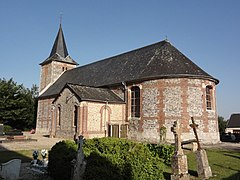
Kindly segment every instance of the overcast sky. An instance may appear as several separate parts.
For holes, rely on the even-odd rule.
[[[0,74],[0,78],[13,79],[18,83],[30,88],[34,84],[39,85],[40,72],[40,68],[39,64],[49,56],[52,47],[59,27],[60,19],[60,14],[62,14],[62,25],[69,53],[72,58],[82,65],[138,48],[163,40],[167,37],[171,43],[190,59],[204,70],[221,81],[217,87],[217,104],[218,114],[226,119],[228,119],[232,113],[240,112],[240,83],[239,79],[240,75],[240,0],[203,0],[199,1],[187,0],[172,0],[168,1],[160,0],[89,0],[73,0],[69,1],[55,0],[43,0],[39,1],[27,0],[0,0],[0,61],[1,65]]]

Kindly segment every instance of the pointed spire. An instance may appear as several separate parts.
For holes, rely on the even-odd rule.
[[[78,65],[78,63],[71,58],[68,53],[67,48],[64,37],[61,23],[60,21],[59,31],[58,32],[54,43],[50,54],[48,58],[41,63],[39,64],[42,65],[49,63],[53,61],[57,61],[66,63],[76,65]]]
[[[62,29],[61,22],[60,25],[58,33],[53,46],[52,49],[52,50],[49,57],[54,56],[52,55],[57,54],[64,58],[68,56],[67,46],[66,45]]]

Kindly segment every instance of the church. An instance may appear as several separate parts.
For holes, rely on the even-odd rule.
[[[213,77],[199,67],[176,48],[167,40],[162,41],[89,64],[82,66],[78,66],[78,63],[72,59],[68,52],[61,24],[50,54],[44,61],[40,63],[41,68],[40,77],[40,93],[38,99],[38,106],[36,132],[54,137],[72,138],[75,136],[82,135],[86,138],[103,137],[108,137],[125,138],[143,142],[158,143],[162,141],[173,142],[174,137],[171,131],[174,121],[179,121],[182,128],[182,140],[188,140],[194,139],[194,134],[190,126],[192,116],[198,126],[198,131],[199,139],[204,143],[215,143],[219,142],[218,119],[216,108],[216,86],[220,81]]]

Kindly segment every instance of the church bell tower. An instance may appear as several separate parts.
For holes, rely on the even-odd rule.
[[[50,54],[48,58],[41,63],[40,62],[41,67],[40,82],[40,95],[50,86],[57,80],[64,71],[69,70],[75,68],[78,64],[77,62],[72,59],[68,53],[67,47],[65,41],[62,28],[62,27],[61,23],[54,43]]]

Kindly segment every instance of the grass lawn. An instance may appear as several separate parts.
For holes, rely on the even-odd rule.
[[[234,151],[230,151],[213,149],[209,149],[208,151],[207,149],[207,153],[209,164],[212,170],[213,176],[214,177],[210,179],[227,179],[240,180],[240,152]],[[187,155],[188,157],[189,173],[194,172],[197,174],[196,169],[197,167],[194,153],[188,153]]]
[[[217,180],[222,179],[236,180],[240,180],[240,152],[235,151],[231,151],[216,149],[208,149],[207,152],[209,163],[214,177],[209,179]],[[30,162],[32,159],[32,151],[30,150],[24,150],[20,151],[4,151],[0,152],[0,163],[6,162],[11,159],[16,158],[18,158],[22,160],[22,162]],[[191,176],[191,179],[198,179],[197,176],[197,166],[195,158],[195,154],[189,151],[184,151],[187,155],[188,159],[189,172]],[[166,166],[164,175],[166,179],[170,179],[171,169],[171,167],[167,166]]]
[[[0,151],[0,163],[3,163],[8,161],[12,159],[21,159],[23,163],[24,162],[30,162],[32,159],[32,155],[33,151],[31,150],[23,150],[19,151]]]
[[[217,180],[223,179],[228,180],[240,180],[240,152],[234,151],[230,151],[219,149],[209,149],[207,150],[206,150],[208,158],[209,164],[211,168],[213,175],[212,179],[211,177],[210,179]],[[197,176],[197,165],[194,153],[189,151],[185,151],[185,154],[187,154],[190,179],[198,179]],[[165,175],[166,179],[170,179],[171,169],[172,168],[168,167],[166,169]]]

